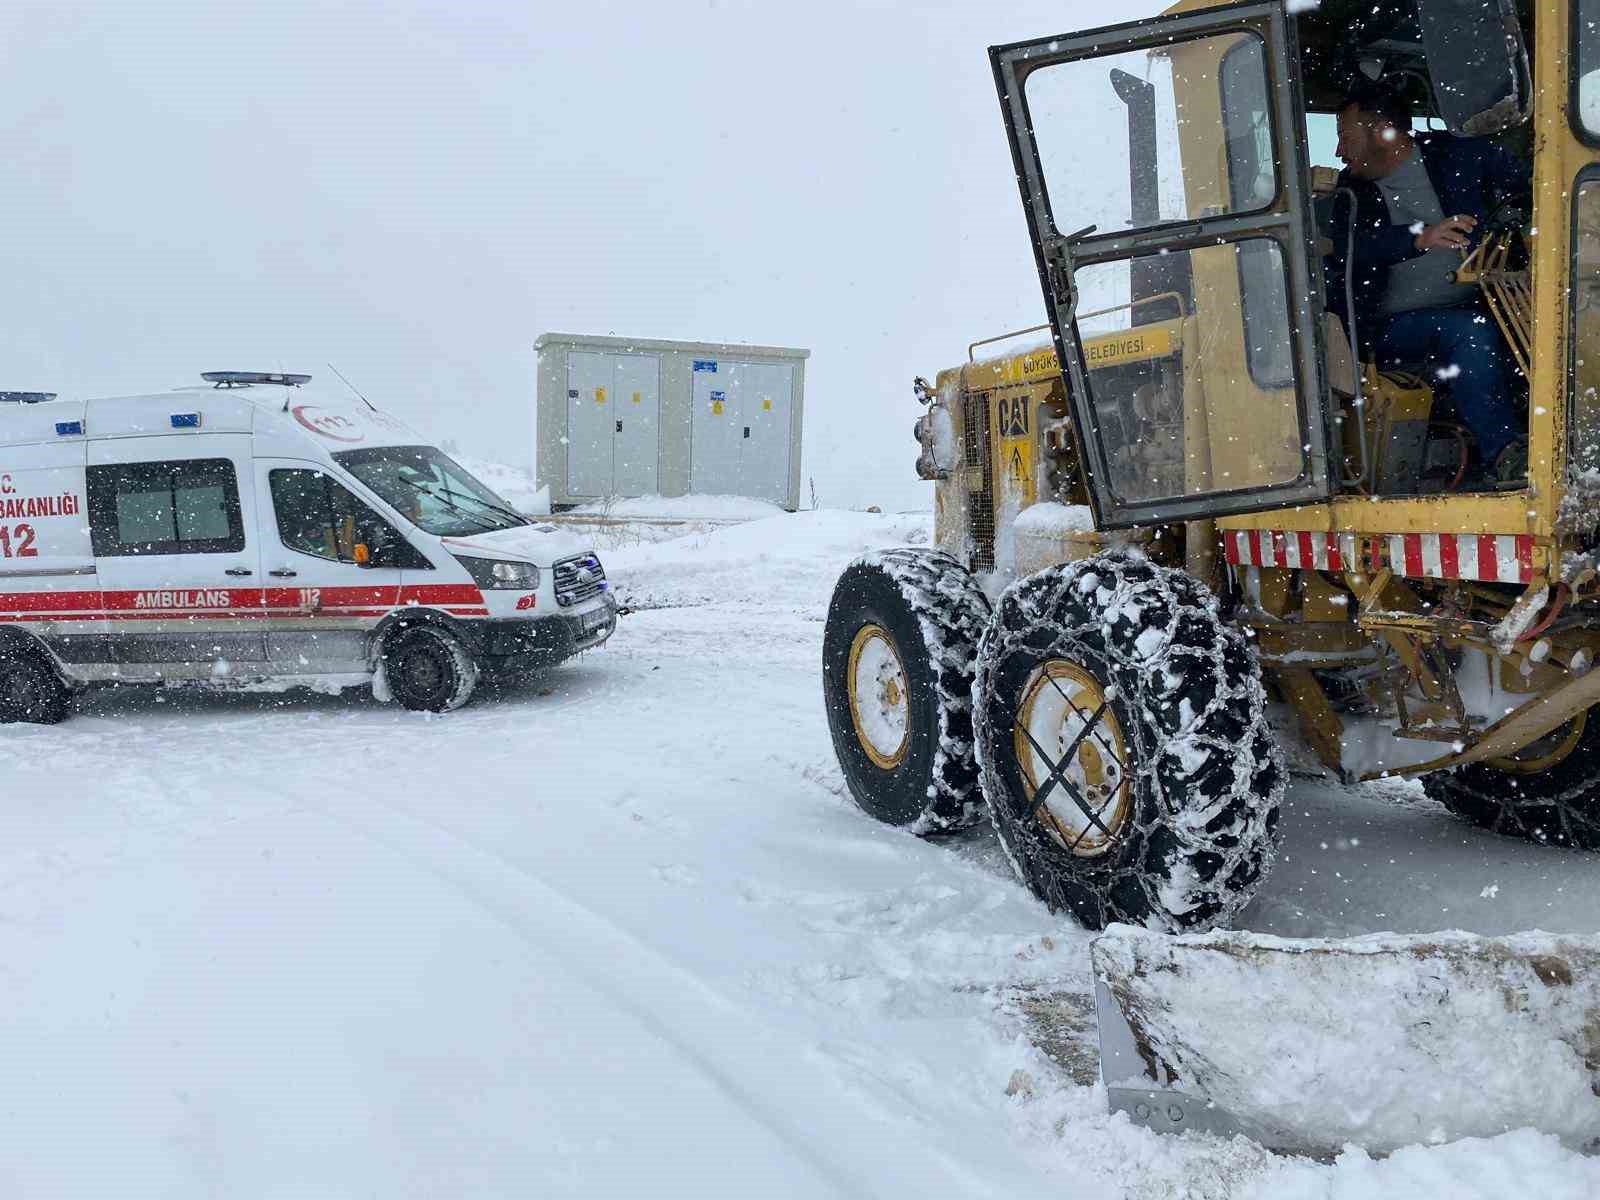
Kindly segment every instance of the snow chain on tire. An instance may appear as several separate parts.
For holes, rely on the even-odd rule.
[[[1274,860],[1284,773],[1265,711],[1266,697],[1256,656],[1243,634],[1219,621],[1214,596],[1192,577],[1118,550],[1037,573],[1014,584],[1001,596],[979,650],[974,716],[984,789],[1000,839],[1021,879],[1053,910],[1067,909],[1091,929],[1117,921],[1163,930],[1199,930],[1230,921],[1256,891]],[[1058,713],[1063,731],[1054,739],[1019,723],[1019,713]],[[1100,787],[1088,787],[1077,756],[1085,756]]]
[[[973,745],[971,703],[974,652],[989,615],[989,603],[969,572],[953,558],[938,551],[898,548],[868,554],[850,563],[835,586],[824,632],[823,676],[825,703],[835,749],[852,797],[864,811],[880,820],[921,834],[969,825],[984,816]],[[876,702],[883,705],[880,730],[860,710]]]
[[[1453,814],[1480,827],[1511,837],[1587,850],[1600,850],[1600,710],[1590,710],[1580,718],[1584,722],[1573,743],[1557,762],[1518,771],[1512,758],[1509,771],[1485,762],[1424,775],[1421,780],[1427,796],[1445,805]],[[1559,743],[1571,729],[1571,724],[1551,734],[1548,741]],[[1536,757],[1536,748],[1521,757]]]

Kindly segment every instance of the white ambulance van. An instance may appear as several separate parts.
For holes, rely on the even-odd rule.
[[[249,689],[370,687],[415,710],[446,711],[464,704],[482,675],[512,676],[544,668],[605,642],[616,628],[616,605],[598,558],[586,544],[530,522],[448,456],[361,399],[314,393],[305,375],[218,371],[203,376],[209,385],[152,395],[64,402],[41,394],[0,393],[0,720],[58,721],[69,713],[74,692],[93,684],[194,685]]]

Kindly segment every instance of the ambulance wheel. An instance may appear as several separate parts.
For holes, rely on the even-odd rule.
[[[0,643],[0,723],[23,722],[42,724],[58,724],[69,716],[72,694],[51,664],[37,651],[28,647]]]
[[[1590,710],[1514,755],[1422,776],[1425,792],[1457,816],[1484,829],[1537,842],[1588,850],[1600,850],[1600,712]]]
[[[867,554],[849,565],[836,584],[824,628],[823,689],[829,728],[848,789],[859,808],[878,820],[921,834],[969,825],[983,816],[971,730],[972,657],[989,613],[989,603],[969,572],[947,554],[903,547]]]
[[[1054,911],[1068,910],[1089,929],[1120,922],[1169,931],[1200,930],[1228,922],[1255,894],[1275,856],[1284,774],[1265,713],[1266,698],[1256,657],[1243,635],[1219,621],[1215,597],[1192,577],[1118,550],[1037,573],[1014,584],[1002,595],[979,648],[974,720],[985,794],[1000,840],[1020,878]]]
[[[447,631],[428,625],[416,625],[396,633],[386,642],[383,653],[383,667],[390,691],[405,708],[413,711],[446,712],[462,707],[472,694],[478,679],[478,668],[459,640]]]

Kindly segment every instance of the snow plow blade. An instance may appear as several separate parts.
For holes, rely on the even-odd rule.
[[[1578,1151],[1600,1151],[1600,938],[1533,933],[1488,938],[1457,932],[1409,936],[1383,934],[1343,940],[1294,940],[1244,933],[1171,936],[1115,925],[1091,944],[1103,1078],[1111,1109],[1162,1132],[1240,1133],[1275,1150],[1330,1158],[1351,1142],[1375,1153],[1532,1126]]]

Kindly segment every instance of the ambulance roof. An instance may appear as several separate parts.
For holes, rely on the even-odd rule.
[[[220,387],[201,385],[154,394],[21,404],[0,403],[0,446],[59,442],[78,438],[90,440],[177,434],[240,433],[268,436],[281,447],[286,442],[318,457],[360,447],[419,444],[427,441],[398,419],[370,407],[358,398],[335,392],[271,384]]]

